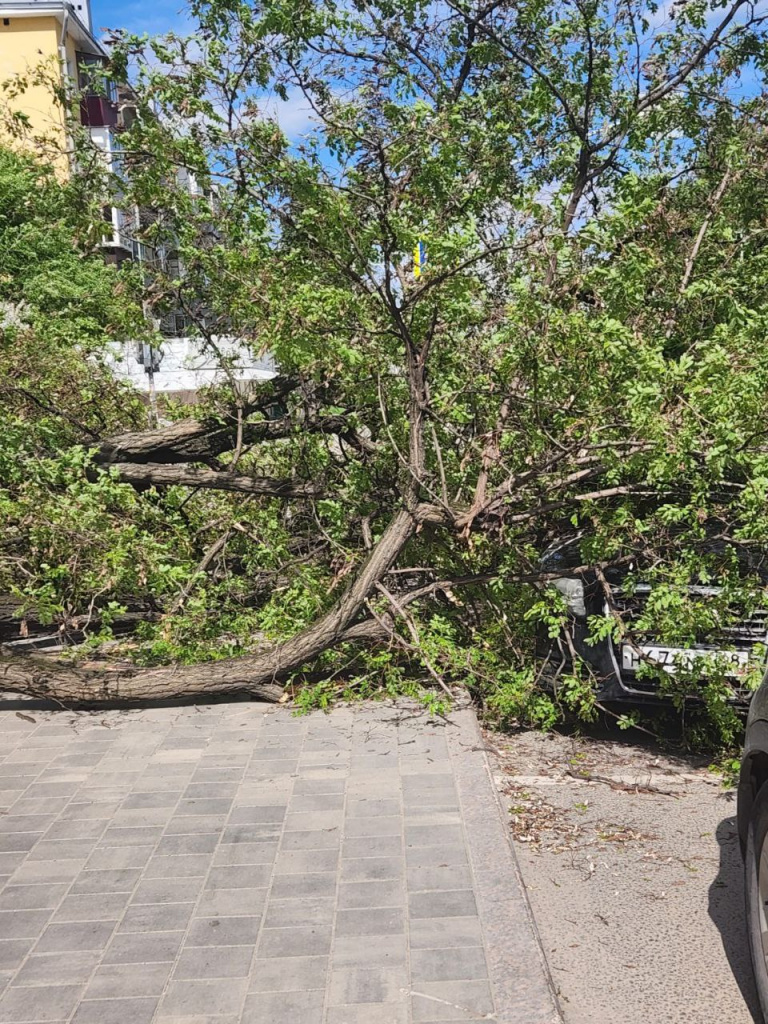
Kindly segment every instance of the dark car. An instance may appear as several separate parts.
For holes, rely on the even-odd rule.
[[[705,672],[715,659],[732,685],[732,701],[747,703],[753,691],[746,685],[748,673],[753,679],[755,669],[764,660],[768,633],[768,611],[759,608],[746,616],[733,618],[713,635],[682,646],[638,626],[653,589],[649,584],[633,582],[630,586],[631,568],[607,572],[601,580],[596,573],[582,568],[577,539],[573,539],[550,547],[540,562],[547,574],[558,574],[549,580],[563,595],[568,612],[568,628],[554,639],[542,631],[537,639],[538,654],[543,666],[541,678],[550,689],[556,688],[558,679],[571,670],[575,656],[589,668],[597,683],[597,699],[602,702],[629,700],[636,704],[657,702],[661,670],[671,675],[683,669],[689,672],[700,664]],[[620,643],[608,636],[595,642],[588,642],[594,631],[595,617],[614,618],[619,615],[628,630]],[[722,591],[716,586],[691,585],[687,589],[692,598],[717,601]]]
[[[764,1018],[768,1021],[768,674],[759,689],[755,692],[749,712],[738,789],[738,830],[744,856],[747,923],[750,948],[757,988]]]

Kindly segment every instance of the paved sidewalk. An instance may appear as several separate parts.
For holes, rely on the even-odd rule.
[[[0,720],[0,1022],[68,1022],[88,1024],[386,1024],[486,1020],[507,1024],[553,1024],[559,1020],[472,712],[455,712],[448,724],[431,723],[419,709],[374,704],[296,719],[289,711],[256,704],[223,705],[98,713],[2,710]]]

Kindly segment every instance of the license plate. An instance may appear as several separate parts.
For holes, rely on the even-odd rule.
[[[622,645],[622,668],[627,671],[636,672],[641,663],[653,664],[674,675],[678,664],[690,669],[698,660],[717,654],[718,658],[728,662],[731,667],[726,674],[730,676],[743,676],[749,665],[750,651],[722,651],[665,647],[653,645],[639,645],[635,647],[628,645]]]

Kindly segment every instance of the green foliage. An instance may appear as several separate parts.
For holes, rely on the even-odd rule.
[[[387,644],[360,651],[340,636],[290,680],[302,708],[324,706],[336,694],[444,693],[438,686],[467,685],[497,722],[550,726],[567,714],[592,722],[598,714],[596,668],[583,649],[542,689],[536,636],[559,640],[573,613],[541,559],[555,545],[571,541],[586,580],[629,592],[650,585],[650,597],[635,619],[591,607],[585,627],[592,645],[651,636],[680,647],[710,641],[765,600],[768,529],[768,367],[767,128],[764,22],[746,7],[714,35],[710,24],[727,16],[720,4],[680,4],[662,32],[628,2],[567,5],[532,1],[469,15],[464,6],[279,0],[194,2],[195,40],[120,38],[110,74],[134,83],[138,117],[121,137],[126,153],[114,202],[163,211],[141,231],[144,244],[175,250],[185,272],[149,266],[142,282],[63,251],[78,234],[62,211],[50,236],[40,226],[75,199],[49,181],[38,197],[31,165],[8,164],[18,225],[7,210],[10,253],[0,284],[26,326],[5,328],[24,355],[24,391],[44,397],[54,413],[18,392],[5,418],[0,463],[15,555],[2,562],[5,585],[48,617],[75,615],[138,595],[164,608],[183,590],[179,612],[148,625],[122,651],[145,664],[218,658],[290,639],[335,607],[400,508],[409,508],[419,523],[385,577],[373,581],[355,617],[393,621]],[[134,288],[154,314],[184,305],[209,356],[220,359],[225,383],[205,394],[194,415],[231,425],[238,405],[251,426],[266,416],[244,404],[215,339],[231,336],[256,355],[269,351],[297,385],[281,402],[279,414],[294,425],[280,440],[212,459],[217,470],[313,482],[324,496],[294,503],[170,487],[135,493],[88,463],[93,441],[141,421],[141,408],[99,368],[106,341],[138,330]],[[700,672],[655,673],[660,690],[685,718],[690,742],[735,743],[739,729],[730,680],[714,659]],[[314,112],[299,134],[287,135],[278,115],[302,96]],[[221,557],[203,573],[200,558],[223,529],[229,532]],[[313,425],[327,416],[345,416],[346,428],[329,435]],[[411,254],[418,240],[426,245],[427,266],[415,277]],[[39,345],[53,355],[40,370]],[[618,724],[640,724],[631,711]]]

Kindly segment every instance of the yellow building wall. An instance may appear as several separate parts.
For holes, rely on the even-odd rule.
[[[59,53],[61,25],[54,17],[10,17],[10,25],[4,25],[0,16],[0,140],[13,147],[33,151],[47,159],[51,159],[62,173],[68,172],[67,140],[63,112],[52,91],[51,80],[61,81],[61,67]],[[12,139],[8,129],[7,110],[21,111],[29,117],[29,126],[23,138]],[[19,76],[29,76],[30,80],[27,89],[17,96],[10,95],[3,85]],[[72,70],[76,68],[74,43],[68,38],[67,45],[68,64]]]

